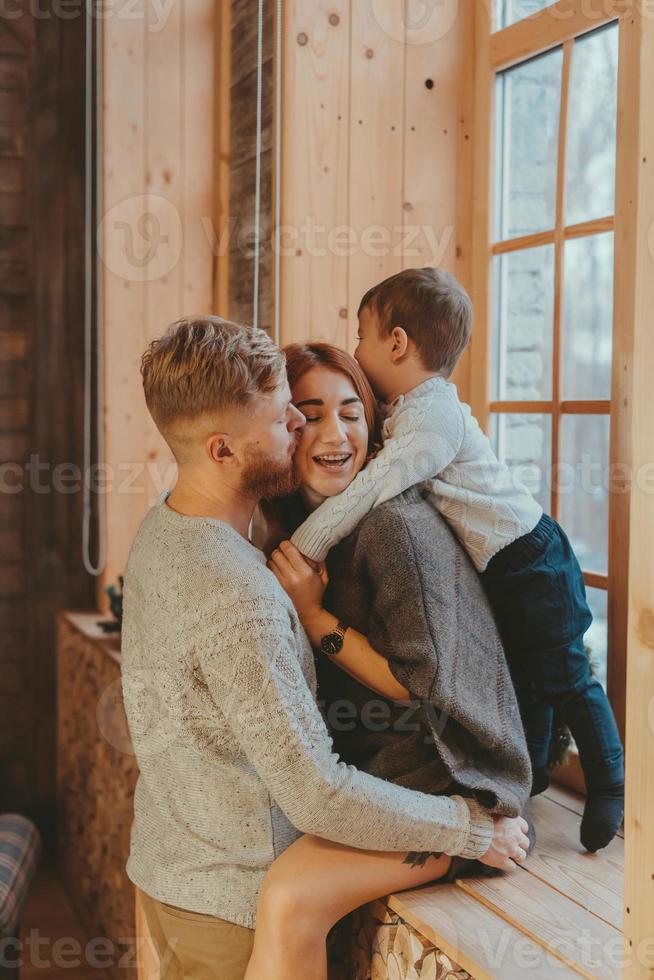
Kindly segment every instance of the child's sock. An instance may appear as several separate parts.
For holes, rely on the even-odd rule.
[[[580,832],[581,843],[591,853],[607,846],[616,834],[620,827],[624,812],[624,780],[599,788],[588,790]]]

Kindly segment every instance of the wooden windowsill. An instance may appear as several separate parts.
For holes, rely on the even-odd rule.
[[[530,811],[537,833],[536,847],[523,866],[506,875],[492,878],[463,878],[445,886],[436,884],[390,895],[384,900],[387,907],[402,918],[409,928],[438,948],[474,977],[500,977],[504,980],[524,980],[525,975],[546,980],[552,977],[619,977],[623,936],[624,838],[620,833],[608,847],[595,854],[586,853],[579,841],[579,827],[584,801],[582,796],[554,784],[530,803]]]

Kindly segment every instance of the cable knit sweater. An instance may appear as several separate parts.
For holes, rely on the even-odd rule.
[[[304,831],[358,848],[399,851],[441,851],[473,858],[485,854],[492,837],[492,816],[476,801],[459,796],[430,796],[381,780],[339,760],[316,702],[316,679],[313,653],[291,602],[266,566],[264,556],[225,522],[181,516],[161,502],[147,513],[132,547],[125,577],[122,678],[125,707],[139,771],[135,797],[135,815],[127,871],[131,880],[154,898],[185,909],[214,915],[253,929],[258,891],[269,864]]]
[[[479,571],[483,571],[495,553],[535,527],[544,512],[526,488],[496,456],[488,440],[467,405],[459,400],[455,385],[435,376],[427,380],[385,408],[384,445],[377,455],[340,495],[329,498],[297,529],[291,540],[302,553],[317,561],[323,561],[331,547],[347,536],[370,510],[420,482],[431,479],[431,502],[448,521]]]

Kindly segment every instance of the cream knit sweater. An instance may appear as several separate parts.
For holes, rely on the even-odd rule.
[[[542,509],[526,488],[497,457],[468,405],[459,401],[456,386],[440,377],[432,377],[387,406],[383,431],[384,445],[377,455],[340,495],[329,498],[296,530],[291,540],[302,553],[317,561],[323,561],[331,547],[348,536],[371,509],[419,483],[432,479],[431,502],[448,522],[470,556],[478,571],[483,571],[492,557],[501,549],[534,528],[542,515]]]
[[[492,837],[492,817],[475,801],[458,796],[433,796],[411,791],[359,771],[339,760],[315,700],[316,680],[313,653],[291,602],[266,566],[264,556],[227,524],[214,519],[183,517],[161,502],[147,513],[132,547],[125,578],[122,666],[124,702],[140,773],[135,793],[135,816],[127,871],[130,879],[152,897],[188,910],[211,914],[250,928],[254,927],[257,895],[268,865],[304,831],[358,848],[399,851],[441,851],[473,858],[485,854]]]

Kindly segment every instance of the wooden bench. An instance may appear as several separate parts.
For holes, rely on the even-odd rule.
[[[623,944],[622,932],[624,843],[622,831],[609,847],[593,856],[582,850],[578,837],[584,798],[570,790],[554,785],[530,803],[537,836],[536,847],[523,866],[509,874],[492,878],[464,878],[447,885],[434,884],[388,896],[361,908],[335,927],[330,937],[330,980],[457,980],[496,978],[506,980],[566,980],[577,977],[605,980],[622,976]],[[150,943],[143,944],[139,972],[139,980],[159,980],[158,964]],[[137,935],[145,939],[145,924],[137,904]]]
[[[334,944],[342,959],[341,966],[334,965],[329,980],[440,980],[447,978],[500,978],[504,980],[549,980],[568,977],[611,978],[622,976],[623,950],[622,934],[624,843],[622,833],[604,850],[592,856],[583,850],[578,837],[583,798],[568,790],[554,785],[530,803],[537,836],[536,847],[523,866],[506,875],[492,878],[464,878],[448,885],[434,884],[395,894],[360,909],[338,927]]]

